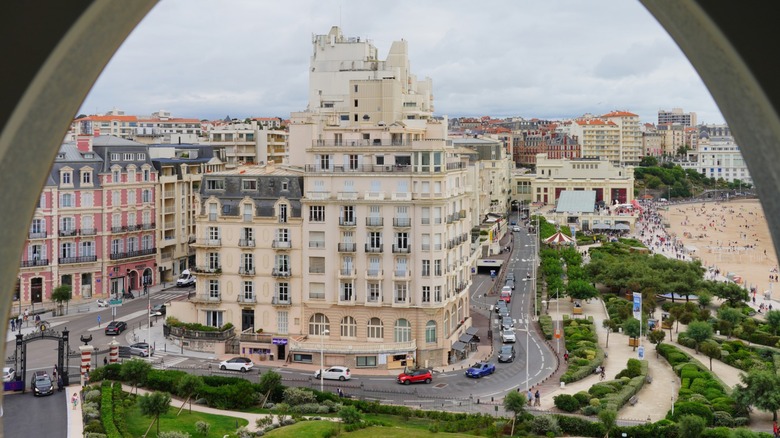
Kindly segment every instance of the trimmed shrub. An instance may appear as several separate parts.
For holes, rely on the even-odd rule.
[[[177,395],[181,395],[182,394],[177,394],[176,387],[180,379],[188,373],[183,371],[173,370],[162,370],[152,369],[147,375],[145,386],[145,388],[154,391],[162,391]]]
[[[555,415],[562,433],[573,436],[582,436],[599,437],[604,436],[605,432],[602,424],[598,422],[593,422],[576,416],[560,415]]]
[[[574,397],[578,402],[581,407],[586,406],[590,403],[591,397],[589,393],[585,391],[581,391],[575,394],[574,393]]]
[[[681,417],[687,415],[697,416],[704,419],[707,425],[713,424],[713,413],[708,406],[693,402],[683,401],[677,401],[674,406],[674,415],[669,412],[666,417],[676,422]]]
[[[566,412],[574,412],[580,409],[580,403],[574,396],[567,394],[561,394],[553,397],[555,406],[560,409]]]
[[[530,431],[537,435],[546,435],[549,431],[555,435],[559,435],[561,431],[557,417],[552,415],[543,415],[534,417],[529,426]]]

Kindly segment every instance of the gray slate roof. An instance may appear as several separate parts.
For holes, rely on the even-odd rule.
[[[596,195],[596,191],[571,191],[567,190],[561,192],[556,208],[556,212],[561,213],[592,213],[595,211]]]

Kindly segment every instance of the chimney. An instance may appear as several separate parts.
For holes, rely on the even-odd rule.
[[[275,163],[273,160],[269,160],[266,165],[266,167],[265,169],[267,174],[273,173],[275,169]]]
[[[86,135],[77,135],[77,147],[80,152],[92,152],[92,136]]]

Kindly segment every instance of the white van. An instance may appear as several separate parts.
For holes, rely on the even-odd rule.
[[[194,285],[196,281],[196,277],[190,273],[190,271],[185,269],[181,274],[176,283],[177,287],[184,287]]]

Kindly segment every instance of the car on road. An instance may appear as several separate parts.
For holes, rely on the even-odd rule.
[[[348,367],[342,366],[334,366],[326,369],[322,375],[322,379],[336,380],[343,381],[351,379],[350,370]],[[315,379],[320,379],[321,371],[322,370],[317,370],[314,374]]]
[[[521,230],[519,226],[516,225],[512,227],[512,231],[516,232],[520,232]]]
[[[105,299],[97,299],[96,302],[97,307],[101,308],[104,307],[109,307],[109,301]]]
[[[177,287],[182,287],[193,286],[196,282],[196,278],[189,270],[185,269],[181,274],[176,283]]]
[[[409,384],[423,382],[427,384],[431,383],[432,379],[432,375],[430,370],[426,369],[420,369],[418,370],[409,370],[402,373],[398,375],[397,380],[398,383],[409,385]]]
[[[507,280],[505,284],[507,286],[511,287],[512,290],[516,289],[515,288],[515,284],[514,280]]]
[[[130,353],[143,357],[148,357],[154,355],[154,348],[149,344],[145,342],[138,342],[130,345],[129,349]]]
[[[127,323],[123,321],[112,321],[105,327],[104,331],[106,335],[118,335],[127,329]]]
[[[464,374],[468,377],[475,378],[480,378],[487,375],[493,374],[495,371],[495,367],[492,363],[486,362],[478,362],[468,369]]]
[[[507,330],[512,329],[514,326],[514,322],[511,317],[506,316],[508,317],[502,317],[502,322],[501,320],[502,328],[502,329]]]
[[[515,280],[515,276],[513,272],[510,272],[506,274],[506,279],[514,281]]]
[[[506,307],[502,307],[499,311],[498,313],[501,318],[508,317],[510,316],[510,312],[508,308]]]
[[[31,386],[34,396],[38,396],[49,395],[53,394],[53,384],[47,373],[43,371],[36,371],[33,376]]]
[[[503,345],[500,350],[498,357],[498,360],[500,363],[505,362],[513,362],[515,358],[515,351],[514,346],[510,345]]]
[[[220,362],[219,367],[220,370],[231,370],[235,371],[246,372],[252,369],[254,365],[251,359],[244,357],[235,357],[230,359]]]
[[[512,343],[516,342],[516,335],[514,331],[512,330],[502,330],[502,341],[505,343]]]
[[[156,304],[151,308],[150,312],[150,316],[165,316],[166,314],[166,308],[165,304]]]
[[[4,367],[3,370],[3,382],[9,382],[15,379],[15,372],[14,368],[8,367]]]
[[[499,313],[501,308],[507,308],[507,304],[506,301],[502,300],[499,299],[495,305],[494,307],[494,311],[497,313]]]

